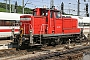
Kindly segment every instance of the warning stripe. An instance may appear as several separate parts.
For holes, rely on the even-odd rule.
[[[0,32],[12,32],[12,29],[0,29]],[[14,29],[14,32],[18,32],[20,30],[18,29]]]

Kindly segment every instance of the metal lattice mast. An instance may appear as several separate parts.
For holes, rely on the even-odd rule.
[[[53,5],[54,7],[54,0],[51,0],[50,3],[50,7],[51,9]]]
[[[24,14],[24,0],[22,0],[22,5],[23,9],[22,10],[23,12],[22,13]]]
[[[9,0],[9,3],[10,7],[9,5],[10,11],[11,14],[11,0]]]
[[[77,13],[78,17],[80,14],[80,0],[78,0],[78,2]]]

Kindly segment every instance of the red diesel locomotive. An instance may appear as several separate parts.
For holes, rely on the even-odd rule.
[[[81,37],[81,29],[77,27],[77,21],[78,23],[77,19],[69,17],[70,16],[62,16],[61,12],[58,10],[54,8],[53,9],[41,8],[37,8],[33,10],[33,16],[29,15],[26,15],[20,16],[20,35],[18,37],[18,41],[19,45],[28,45],[32,46],[39,45],[54,45],[68,42],[70,38],[71,41],[77,41],[75,40]]]

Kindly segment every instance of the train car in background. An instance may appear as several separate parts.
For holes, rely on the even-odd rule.
[[[12,30],[14,27],[14,33],[17,34],[19,33],[19,28],[20,16],[25,14],[12,13],[0,12],[0,39],[6,38],[5,39],[9,38],[9,40],[12,34]]]

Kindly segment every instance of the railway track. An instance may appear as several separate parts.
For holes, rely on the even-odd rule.
[[[66,50],[67,51],[61,52],[61,51],[58,52],[58,51],[57,52],[51,52],[52,53],[44,54],[44,55],[40,55],[36,57],[33,57],[31,58],[31,57],[28,57],[29,58],[21,59],[21,60],[82,60],[82,57],[83,57],[83,53],[86,53],[87,50],[86,49],[88,49],[88,51],[90,51],[90,45],[89,46],[82,46],[81,48],[79,47],[78,48],[70,49],[70,50]],[[89,49],[88,48],[89,48]],[[85,51],[86,50],[86,51]]]
[[[12,49],[0,50],[0,58],[1,58],[1,60],[5,60],[6,58],[7,60],[12,60],[12,59],[18,60],[19,59],[20,60],[20,59],[31,59],[31,56],[33,58],[38,59],[34,57],[39,56],[39,58],[42,58],[40,56],[44,55],[44,54],[50,54],[51,53],[51,56],[55,56],[55,55],[53,55],[53,53],[51,52],[62,51],[63,52],[63,51],[66,51],[67,49],[69,52],[70,50],[68,50],[68,48],[66,48],[66,44],[63,44],[63,45],[58,45],[54,47],[53,46],[43,47],[44,48],[38,49],[38,50],[34,49],[33,50],[32,49],[20,50],[18,51],[15,48],[12,48]],[[81,47],[81,45],[78,44],[82,44],[82,45],[85,45],[86,42],[83,42],[83,43],[77,43],[76,46],[73,46],[73,45],[75,45],[74,43],[69,44],[73,46],[73,48],[69,48],[72,49],[75,48],[77,46],[77,47]],[[56,55],[59,53],[56,53]],[[62,55],[61,57],[63,57]],[[45,55],[48,56],[48,55]],[[50,56],[50,55],[49,56]]]
[[[5,58],[17,56],[24,55],[25,55],[29,53],[25,50],[16,51],[16,50],[17,49],[14,48],[10,49],[0,50],[0,58]]]

